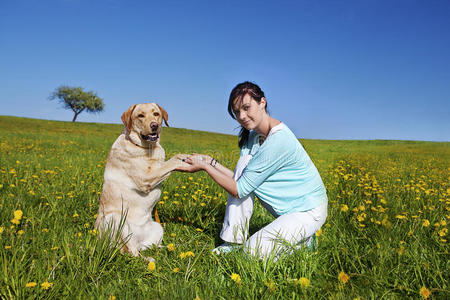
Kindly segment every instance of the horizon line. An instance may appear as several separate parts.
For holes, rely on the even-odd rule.
[[[414,142],[421,142],[444,143],[450,143],[450,141],[446,141],[426,140],[401,139],[386,139],[382,138],[370,139],[371,138],[361,139],[344,138],[338,139],[314,138],[300,138],[296,136],[297,139],[302,140],[309,140],[332,141],[391,141]],[[117,125],[123,125],[122,123],[96,122],[74,121],[76,122],[62,120],[27,117],[12,115],[0,115],[0,117],[8,117],[28,119],[35,120],[39,120],[57,122],[73,123],[94,124]],[[218,132],[205,130],[201,130],[188,128],[179,127],[165,126],[165,127],[177,129],[181,129],[218,134],[232,136],[238,136],[228,133]]]

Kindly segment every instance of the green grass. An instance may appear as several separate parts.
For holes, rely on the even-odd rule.
[[[120,299],[277,299],[321,298],[344,299],[381,299],[420,298],[423,286],[431,293],[431,298],[445,299],[450,297],[448,224],[450,216],[450,143],[399,141],[347,141],[301,140],[322,175],[329,197],[329,215],[320,235],[317,252],[299,251],[276,262],[255,260],[237,252],[219,257],[211,255],[211,250],[220,242],[218,238],[227,196],[222,189],[203,173],[190,174],[176,173],[163,183],[163,192],[158,209],[165,231],[163,247],[150,249],[144,252],[156,259],[156,270],[150,271],[145,260],[121,254],[105,240],[99,240],[93,228],[99,195],[102,188],[104,166],[110,146],[122,131],[122,125],[59,122],[0,116],[0,298],[41,298]],[[161,142],[168,158],[176,153],[210,153],[232,170],[238,158],[237,138],[233,136],[174,128],[164,128]],[[255,231],[273,219],[257,202],[251,222],[251,231]],[[302,287],[297,280],[302,277],[309,278],[310,286]],[[345,284],[338,279],[339,272],[343,272],[350,278]],[[15,210],[23,211],[23,217],[13,223]],[[240,285],[231,279],[233,273],[241,277]],[[193,257],[180,258],[180,253],[193,252]],[[40,286],[45,282],[52,283],[47,290]],[[35,287],[25,287],[30,282],[36,282]],[[169,251],[168,244],[173,244],[175,250]]]

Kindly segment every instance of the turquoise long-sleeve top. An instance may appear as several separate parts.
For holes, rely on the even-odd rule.
[[[243,198],[253,193],[266,204],[270,206],[277,215],[282,215],[290,213],[310,210],[328,201],[324,184],[317,169],[299,141],[292,132],[283,122],[272,128],[263,144],[259,145],[259,134],[254,131],[250,132],[248,143],[241,148],[240,155],[252,155],[250,161],[237,181],[238,198]]]

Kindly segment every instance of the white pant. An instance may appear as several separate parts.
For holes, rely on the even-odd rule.
[[[224,241],[233,243],[244,244],[244,249],[248,252],[257,257],[266,258],[272,255],[276,256],[291,246],[295,247],[301,245],[309,245],[312,236],[318,231],[325,221],[327,216],[327,202],[309,211],[291,213],[280,216],[277,216],[271,207],[262,201],[262,205],[266,208],[277,218],[272,222],[254,234],[247,241],[249,223],[253,210],[254,199],[253,194],[241,199],[235,198],[229,195],[227,203],[223,225],[220,236]],[[252,157],[251,154],[240,158],[237,164],[234,175],[234,179],[238,180],[248,163]]]

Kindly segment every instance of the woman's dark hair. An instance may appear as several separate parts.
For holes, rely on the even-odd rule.
[[[254,83],[247,81],[239,84],[234,87],[230,94],[228,105],[228,111],[230,115],[233,119],[236,119],[233,108],[234,103],[240,102],[247,94],[251,96],[257,103],[260,103],[262,98],[265,97],[263,92],[259,86]],[[242,126],[239,135],[239,144],[238,142],[240,148],[247,143],[249,135],[249,131]],[[267,101],[266,103],[265,108],[267,112]]]

